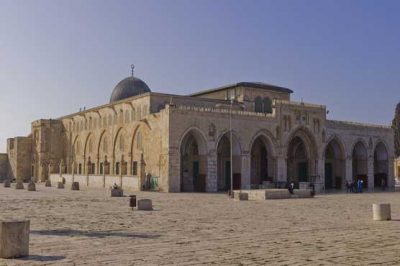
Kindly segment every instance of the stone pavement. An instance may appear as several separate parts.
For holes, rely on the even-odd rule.
[[[195,265],[203,264],[226,265],[364,265],[373,264],[400,265],[400,193],[378,193],[319,195],[315,198],[260,201],[233,201],[224,194],[204,194],[188,193],[172,194],[145,192],[135,193],[138,199],[145,198],[152,199],[154,211],[131,211],[129,207],[129,197],[115,198],[108,197],[105,190],[95,189],[76,191],[60,190],[39,185],[36,192],[21,191],[0,187],[1,219],[15,218],[30,219],[31,223],[30,257],[23,259],[0,260],[0,265]],[[372,217],[372,203],[388,202],[392,204],[392,221],[384,222],[373,222]]]

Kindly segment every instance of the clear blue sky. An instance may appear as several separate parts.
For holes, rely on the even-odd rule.
[[[30,132],[30,122],[40,118],[54,118],[77,111],[81,106],[92,107],[108,102],[112,90],[118,81],[129,75],[131,62],[136,64],[135,74],[147,83],[153,91],[180,94],[187,94],[198,90],[240,81],[260,81],[288,87],[295,91],[293,98],[307,102],[325,104],[330,111],[329,118],[383,124],[389,124],[393,116],[395,105],[400,99],[400,1],[374,0],[345,1],[312,0],[240,1],[228,0],[118,1],[82,0],[78,1],[0,0],[0,152],[5,150],[6,137],[26,135]]]

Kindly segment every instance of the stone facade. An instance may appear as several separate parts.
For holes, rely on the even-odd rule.
[[[363,179],[368,189],[383,186],[394,186],[394,147],[393,132],[391,127],[327,120],[325,106],[290,101],[290,89],[259,83],[247,83],[243,82],[185,96],[147,92],[118,100],[105,105],[82,111],[53,120],[40,120],[32,122],[32,134],[26,138],[15,138],[14,150],[9,148],[8,153],[13,176],[27,179],[31,174],[35,181],[46,181],[50,176],[68,176],[72,180],[104,187],[107,179],[123,186],[124,177],[135,189],[157,189],[168,192],[193,191],[215,192],[230,189],[231,173],[234,188],[257,188],[265,186],[280,187],[292,180],[297,185],[313,182],[319,190],[344,189],[347,181]]]

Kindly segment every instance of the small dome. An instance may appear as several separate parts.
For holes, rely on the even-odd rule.
[[[111,95],[110,102],[111,103],[125,99],[131,97],[145,93],[150,92],[152,91],[150,89],[145,82],[138,78],[134,77],[131,76],[120,81],[116,86],[113,91]]]

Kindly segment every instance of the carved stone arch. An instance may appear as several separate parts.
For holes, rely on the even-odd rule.
[[[359,143],[362,143],[367,151],[367,156],[369,156],[368,145],[367,141],[364,139],[360,137],[360,138],[355,139],[352,143],[352,145],[348,148],[350,148],[347,152],[347,156],[352,157],[355,146]]]
[[[206,178],[208,166],[207,161],[207,155],[208,151],[207,146],[207,140],[205,135],[198,127],[190,127],[185,130],[179,139],[178,142],[180,177],[180,191],[195,191],[202,192],[206,190]]]
[[[380,138],[378,138],[374,143],[373,148],[373,152],[375,151],[377,147],[380,143],[383,144],[389,156],[390,152],[390,148],[388,147],[390,147],[384,139]]]
[[[151,130],[151,129],[150,125],[142,120],[137,122],[133,130],[133,134],[131,136],[130,148],[129,150],[131,154],[133,153],[134,149],[135,139],[139,131],[140,132],[141,132],[145,130]]]
[[[76,135],[72,143],[71,151],[73,160],[75,160],[77,156],[76,151],[76,145],[77,143],[80,139],[80,135]]]
[[[235,153],[239,155],[242,154],[243,148],[242,150],[242,145],[238,136],[239,134],[234,130],[232,130],[232,137],[234,141],[232,142],[236,143],[233,145],[233,153]],[[222,132],[221,132],[215,142],[216,146],[215,145],[215,150],[217,150],[222,138],[225,136],[229,138],[230,134],[230,130],[226,130]]]
[[[113,156],[115,156],[116,148],[116,147],[118,144],[118,137],[122,134],[124,134],[125,138],[127,136],[126,131],[127,130],[123,127],[120,127],[117,131],[113,140],[113,147],[112,152]]]
[[[271,151],[273,157],[277,156],[277,148],[278,144],[276,139],[273,134],[269,131],[265,129],[260,129],[262,130],[257,131],[251,139],[248,145],[248,151],[251,151],[254,141],[261,136],[264,137],[267,141],[267,143],[266,143],[270,149],[270,153]]]
[[[315,135],[305,126],[301,125],[294,128],[291,133],[287,136],[285,144],[286,147],[289,148],[290,143],[295,137],[299,137],[308,145],[305,145],[309,156],[317,158],[319,158],[319,154],[318,150],[317,141]]]
[[[85,139],[84,150],[84,156],[88,156],[88,150],[89,140],[92,138],[94,138],[94,134],[91,132],[89,133],[88,134]]]
[[[346,153],[346,149],[343,143],[343,142],[340,137],[336,135],[332,135],[326,142],[326,143],[323,148],[323,153],[322,155],[324,159],[326,156],[326,151],[328,147],[331,143],[333,141],[337,143],[340,148],[341,156],[342,154],[341,159],[345,159],[347,155]]]
[[[207,143],[207,139],[204,133],[197,127],[193,126],[186,129],[181,136],[178,141],[179,141],[177,147],[179,147],[179,153],[181,150],[182,144],[185,138],[189,134],[193,134],[197,141],[201,143],[201,149],[199,149],[199,152],[203,154],[206,154],[208,150]]]

